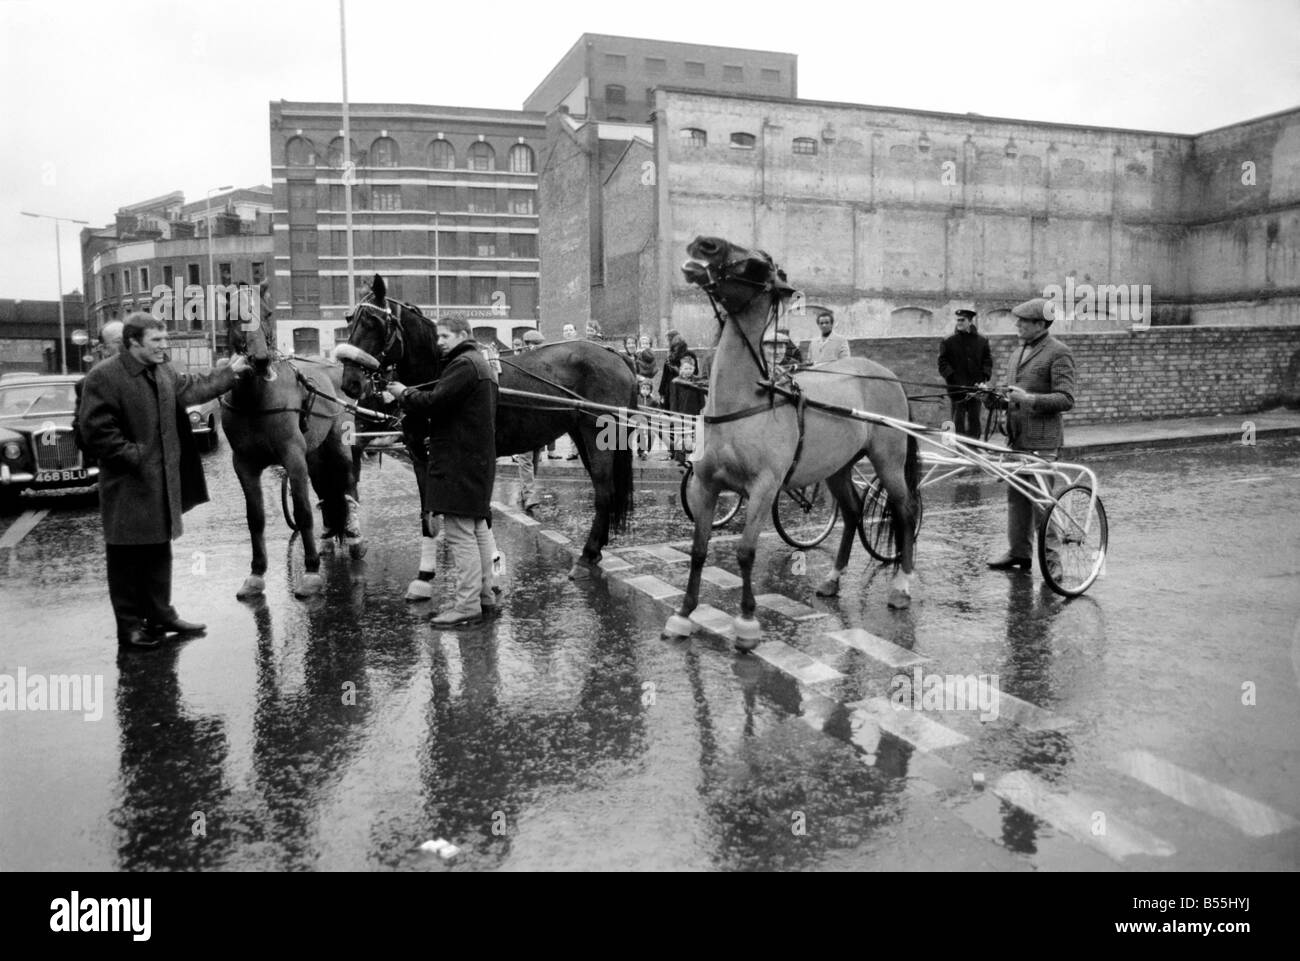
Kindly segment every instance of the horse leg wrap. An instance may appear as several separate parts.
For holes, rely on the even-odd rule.
[[[422,540],[420,568],[416,578],[409,583],[404,599],[409,602],[416,602],[430,600],[433,595],[433,582],[436,575],[436,565],[437,543],[436,538],[424,536]]]
[[[361,537],[359,514],[359,501],[354,497],[348,494],[345,498],[346,504],[346,511],[345,530],[347,538],[356,539]]]
[[[698,629],[698,625],[689,619],[678,614],[673,614],[669,618],[663,630],[663,637],[688,637]]]
[[[733,627],[735,636],[734,645],[736,649],[747,652],[753,650],[759,643],[761,639],[761,628],[758,621],[751,617],[747,618],[742,615],[736,617],[733,621]]]

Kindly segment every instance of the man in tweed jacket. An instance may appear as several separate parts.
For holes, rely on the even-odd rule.
[[[1048,331],[1054,319],[1054,305],[1043,298],[1036,298],[1013,308],[1020,343],[1010,355],[1005,381],[1011,388],[1006,402],[1008,443],[1013,450],[1031,452],[1046,459],[1055,459],[1064,440],[1062,414],[1074,407],[1075,373],[1073,357],[1065,344],[1049,335]],[[1008,485],[1008,552],[988,565],[994,569],[1031,569],[1033,531],[1042,515],[1027,498]],[[1046,549],[1049,564],[1057,563],[1053,540],[1050,536]]]

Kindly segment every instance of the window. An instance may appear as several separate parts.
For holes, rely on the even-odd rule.
[[[139,267],[139,290],[142,292],[148,292],[152,289],[149,283],[149,271],[148,267]]]
[[[440,212],[458,210],[456,199],[455,186],[434,186],[430,188],[429,205],[432,210]]]
[[[495,277],[470,277],[470,304],[486,306],[493,304],[493,295],[499,289]]]
[[[315,166],[315,152],[311,141],[303,137],[295,136],[287,142],[285,150],[286,164],[290,166]]]
[[[815,155],[819,152],[817,142],[814,138],[794,138],[792,145],[793,154]]]
[[[290,290],[292,303],[296,306],[317,304],[319,300],[319,279],[315,273],[297,272],[291,274]]]
[[[408,256],[426,257],[429,255],[428,236],[427,232],[420,230],[404,230],[399,232],[401,247],[401,255]]]
[[[401,210],[401,189],[399,185],[377,185],[372,188],[373,210]]]
[[[730,142],[731,147],[735,149],[743,149],[750,150],[754,149],[756,141],[755,135],[741,132],[731,133]]]
[[[453,231],[439,231],[430,233],[429,241],[431,254],[436,245],[437,254],[440,258],[457,256],[461,253],[460,234]]]
[[[781,82],[781,70],[772,68],[760,68],[760,80],[764,83],[777,83]]]
[[[496,213],[495,192],[492,188],[469,188],[469,204],[468,208],[470,213]]]
[[[254,261],[251,265],[252,284],[261,284],[265,279],[265,262]]]
[[[377,230],[374,234],[374,257],[388,257],[397,256],[399,251],[399,231]]]
[[[232,264],[227,262],[218,264],[218,269],[219,283],[224,286],[229,286],[232,282]]]
[[[396,141],[389,137],[379,137],[372,145],[370,155],[371,165],[378,167],[396,167],[399,163],[399,153]]]
[[[706,68],[705,63],[693,61],[685,61],[685,75],[688,77],[702,78],[706,76]]]
[[[509,195],[509,212],[513,214],[530,215],[535,214],[534,201],[534,191],[510,190]]]
[[[497,255],[496,246],[496,236],[493,234],[481,234],[472,234],[470,239],[472,255],[478,257],[494,257]]]
[[[316,206],[316,188],[314,183],[301,183],[293,182],[288,185],[288,192],[289,206],[291,210],[314,210]]]
[[[605,99],[608,104],[626,104],[626,90],[624,86],[615,84],[611,84],[605,86]]]
[[[626,68],[626,56],[621,54],[606,53],[604,58],[605,66],[611,69],[621,70]]]
[[[707,135],[706,131],[696,128],[683,128],[680,132],[679,136],[684,146],[702,148],[707,146]]]
[[[352,301],[349,295],[347,278],[346,276],[336,277],[331,278],[332,295],[331,302],[338,305],[351,305]],[[336,343],[346,341],[346,335],[340,339],[336,334]]]
[[[723,75],[722,79],[726,82],[744,82],[744,70],[742,66],[728,65],[723,65]]]
[[[327,155],[327,164],[332,167],[342,167],[344,162],[343,137],[336,137],[330,142]],[[354,141],[349,141],[349,158],[353,164],[360,163],[359,152]]]
[[[199,265],[197,263],[187,264],[187,285],[198,285],[200,281]]]
[[[293,350],[296,355],[306,357],[312,357],[320,354],[320,340],[319,331],[314,328],[301,327],[293,329]]]
[[[511,172],[518,173],[535,173],[535,165],[534,152],[529,146],[522,144],[513,145],[508,154],[508,167]]]
[[[332,333],[335,346],[341,344],[348,342],[349,332],[349,327],[345,325],[335,327]]]
[[[479,140],[471,146],[468,153],[467,164],[468,169],[478,171],[491,171],[495,169],[495,156],[493,148],[485,142]]]
[[[163,265],[163,284],[170,288],[174,287],[174,268],[170,265]]]
[[[315,270],[318,250],[318,235],[316,230],[291,228],[289,232],[290,244],[290,257],[291,269],[298,270]]]
[[[537,236],[532,234],[510,234],[510,256],[516,258],[537,259]]]
[[[645,57],[645,70],[647,74],[658,75],[666,74],[667,69],[667,62],[665,58],[649,57]]]
[[[117,273],[109,274],[109,284],[111,296],[116,297],[118,293]]]
[[[123,279],[123,293],[131,293],[132,289],[131,278],[131,273],[129,269],[125,269],[122,273]]]
[[[430,166],[436,169],[455,169],[455,150],[449,142],[440,139],[433,141],[430,145]]]

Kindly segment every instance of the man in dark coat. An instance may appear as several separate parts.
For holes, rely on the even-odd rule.
[[[949,386],[949,394],[956,432],[968,437],[980,437],[980,405],[978,396],[961,389],[988,381],[992,374],[993,364],[989,341],[974,328],[975,310],[957,309],[956,332],[943,340],[940,347],[938,361],[939,372]]]
[[[1008,446],[1014,450],[1029,452],[1049,460],[1055,460],[1064,441],[1062,414],[1074,407],[1075,371],[1072,354],[1065,344],[1049,335],[1048,330],[1054,319],[1053,303],[1043,298],[1036,298],[1013,308],[1020,344],[1012,350],[1006,372],[1006,383],[1012,386],[1006,401]],[[1034,527],[1041,521],[1042,513],[1030,500],[1008,485],[1008,553],[989,563],[990,568],[1031,570]],[[1051,530],[1045,550],[1049,564],[1059,566],[1055,531]]]
[[[186,407],[212,399],[233,387],[237,375],[249,369],[247,358],[238,357],[225,369],[203,375],[177,373],[166,361],[168,338],[164,323],[146,314],[134,313],[124,321],[122,352],[96,365],[86,376],[78,418],[86,448],[100,462],[99,490],[106,548],[108,582],[121,647],[156,648],[165,634],[200,634],[206,626],[181,620],[171,602],[172,555],[170,542],[182,534],[182,512],[208,500],[201,465],[189,431]]]
[[[446,538],[458,576],[454,603],[430,621],[436,627],[453,627],[476,623],[495,612],[492,563],[496,545],[488,524],[496,462],[495,429],[499,379],[479,350],[468,322],[463,317],[437,321],[438,342],[446,357],[445,369],[431,390],[409,390],[400,382],[390,382],[388,390],[407,410],[430,418],[427,496],[426,510],[435,515],[443,515]]]
[[[670,409],[671,395],[671,383],[678,376],[681,358],[689,351],[687,343],[676,330],[669,330],[667,334],[668,342],[668,354],[663,366],[659,388],[659,394],[660,406],[666,409]]]

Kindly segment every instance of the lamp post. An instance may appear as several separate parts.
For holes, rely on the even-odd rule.
[[[56,264],[58,288],[58,305],[60,332],[60,348],[61,372],[66,375],[68,371],[67,365],[66,348],[65,316],[61,272],[61,249],[59,227],[60,222],[88,225],[88,221],[27,212],[22,210],[22,215],[36,218],[53,220],[55,224],[56,246]]]
[[[214,193],[233,189],[231,184],[207,190],[207,257],[209,270],[208,275],[208,295],[205,299],[205,312],[208,313],[211,326],[211,363],[216,364],[216,305],[215,278],[213,268],[213,242],[211,198]]]

